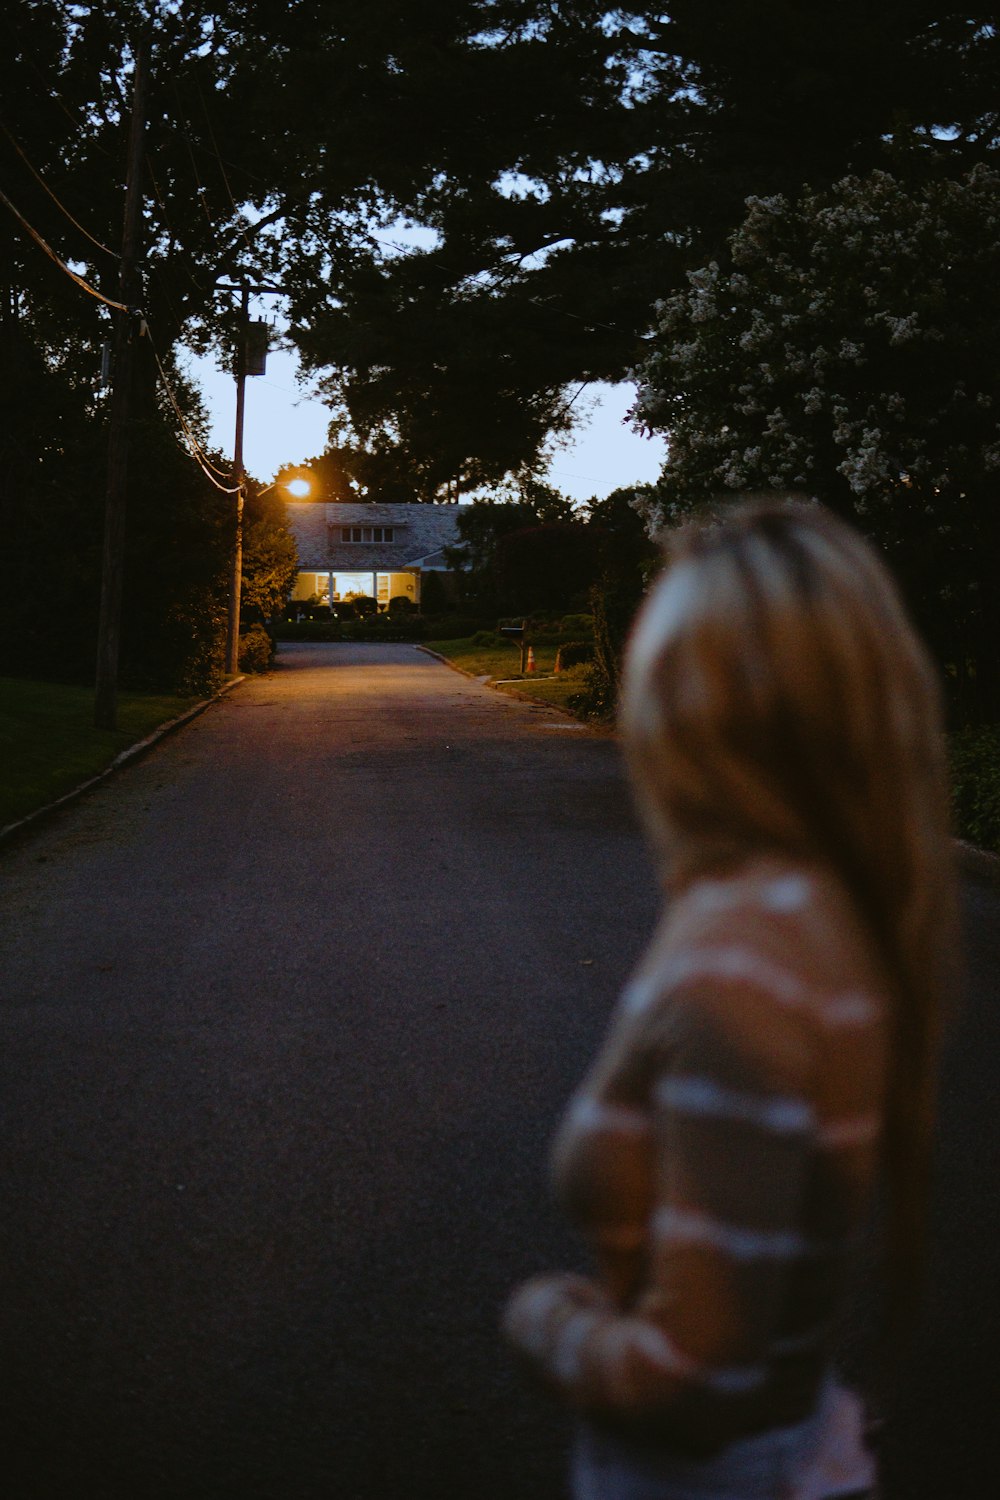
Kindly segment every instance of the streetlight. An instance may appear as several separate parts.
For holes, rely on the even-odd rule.
[[[267,326],[259,321],[251,322],[249,318],[249,295],[281,295],[281,288],[261,285],[252,287],[246,280],[236,285],[217,283],[218,290],[240,292],[239,332],[235,368],[236,392],[236,418],[233,467],[236,492],[235,536],[231,565],[226,646],[226,673],[233,676],[238,670],[240,606],[242,582],[242,543],[245,479],[243,444],[245,385],[247,376],[264,375],[267,346]]]

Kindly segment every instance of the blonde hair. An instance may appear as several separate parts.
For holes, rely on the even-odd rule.
[[[764,850],[825,864],[841,876],[881,953],[894,993],[884,1139],[888,1292],[893,1333],[903,1333],[913,1316],[922,1266],[938,1047],[944,996],[954,971],[956,906],[940,696],[934,670],[908,619],[887,570],[865,539],[816,504],[788,498],[749,501],[700,526],[689,526],[668,539],[669,566],[640,613],[627,653],[622,705],[625,748],[641,808],[663,858],[668,881],[684,883],[715,866]]]

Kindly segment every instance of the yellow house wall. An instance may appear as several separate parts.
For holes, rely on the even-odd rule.
[[[295,584],[291,597],[293,601],[310,599],[316,592],[324,593],[328,585],[328,575],[314,572],[298,572]]]
[[[417,603],[420,597],[420,573],[395,572],[387,574],[381,572],[379,576],[383,583],[381,593],[386,601],[397,595],[402,595]],[[297,575],[291,597],[292,601],[308,600],[316,593],[325,598],[328,594],[329,574],[325,572],[301,571]],[[341,591],[336,572],[334,578],[334,593]],[[389,590],[386,596],[384,581],[388,576]],[[370,579],[371,574],[363,576]]]
[[[420,578],[418,573],[391,573],[389,577],[389,599],[399,595],[405,596],[415,603],[419,602],[420,592]]]

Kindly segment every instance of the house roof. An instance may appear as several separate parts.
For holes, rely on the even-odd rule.
[[[288,523],[297,543],[300,568],[337,571],[398,571],[423,567],[439,569],[447,566],[440,549],[460,544],[457,506],[420,504],[286,502]],[[343,542],[340,529],[346,526],[393,527],[393,542]]]

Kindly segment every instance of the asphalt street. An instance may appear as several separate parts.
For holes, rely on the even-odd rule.
[[[495,693],[408,646],[285,646],[275,673],[242,685],[139,761],[0,852],[0,1173],[2,1254],[0,1492],[9,1500],[431,1500],[560,1500],[568,1423],[512,1370],[497,1337],[497,1312],[511,1285],[536,1269],[582,1264],[580,1249],[548,1201],[544,1156],[554,1123],[601,1036],[612,1003],[656,916],[657,892],[612,737],[580,728],[554,711]],[[991,1434],[1000,1386],[1000,1194],[997,1065],[1000,1054],[1000,900],[990,885],[969,885],[970,980],[945,1063],[933,1301],[886,1440],[886,1500],[964,1500],[1000,1492]]]

